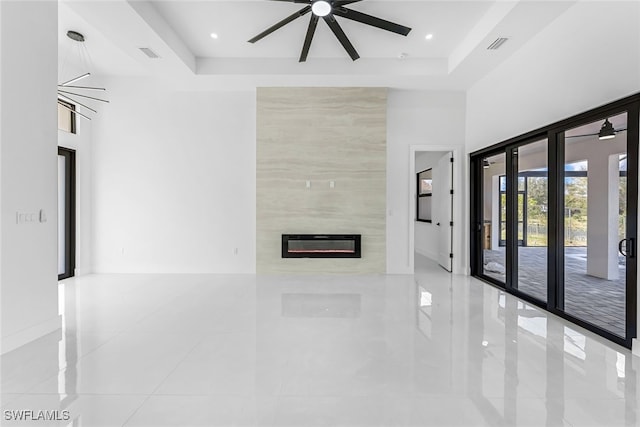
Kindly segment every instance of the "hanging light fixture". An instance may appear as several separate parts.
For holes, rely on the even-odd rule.
[[[615,138],[615,134],[616,132],[613,126],[610,121],[609,122],[608,117],[603,124],[598,134],[599,141],[600,140],[604,140],[611,139]]]
[[[92,120],[89,116],[80,112],[75,109],[68,106],[65,102],[68,102],[85,109],[93,113],[97,113],[97,110],[85,104],[76,98],[80,98],[84,100],[89,100],[83,102],[90,102],[94,101],[108,103],[109,101],[98,97],[86,95],[92,91],[100,91],[105,92],[106,88],[97,87],[86,85],[82,86],[76,85],[76,83],[90,76],[91,72],[85,72],[70,79],[58,84],[58,104],[64,108],[88,120]],[[80,59],[83,67],[89,67],[86,62],[91,61],[84,43],[85,39],[84,35],[76,31],[69,30],[66,35],[72,40],[77,43]]]

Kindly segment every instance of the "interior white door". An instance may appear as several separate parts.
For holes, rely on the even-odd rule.
[[[438,263],[445,269],[450,272],[452,271],[452,243],[453,193],[452,195],[453,186],[452,177],[453,173],[452,152],[448,152],[439,159],[437,170],[437,177],[434,177],[434,186],[438,188],[438,193],[443,195],[438,200],[434,200],[435,216],[438,237]]]

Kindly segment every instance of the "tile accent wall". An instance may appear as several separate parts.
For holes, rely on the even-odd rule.
[[[383,88],[258,88],[257,93],[257,219],[257,273],[386,273],[386,128],[387,90]],[[362,234],[362,259],[281,259],[281,234]]]

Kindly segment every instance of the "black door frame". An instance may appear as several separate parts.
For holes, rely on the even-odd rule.
[[[58,281],[75,276],[76,240],[76,155],[75,150],[62,147],[58,147],[58,155],[65,157],[65,217],[64,221],[65,225],[65,272],[58,275]]]
[[[637,252],[627,257],[626,278],[626,326],[625,337],[620,337],[606,330],[566,313],[564,309],[564,241],[562,237],[564,230],[564,215],[559,214],[564,207],[564,190],[559,187],[564,185],[564,132],[569,129],[624,112],[628,113],[627,140],[627,221],[626,238],[632,240],[637,248],[638,214],[638,152],[640,140],[640,93],[613,102],[474,152],[470,154],[470,248],[471,274],[518,297],[627,348],[631,348],[632,341],[637,335]],[[512,177],[516,174],[514,156],[518,146],[541,139],[548,139],[548,198],[549,202],[548,217],[548,250],[547,301],[543,302],[519,291],[512,286],[517,278],[517,253],[511,247],[517,234],[517,224],[509,220],[517,214],[516,205],[508,200],[517,200],[517,187],[507,179],[507,221],[512,224],[507,229],[506,266],[505,284],[483,273],[482,232],[483,173],[482,162],[484,158],[501,153],[506,154],[506,176]]]

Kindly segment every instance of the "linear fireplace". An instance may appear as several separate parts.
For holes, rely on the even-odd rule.
[[[340,234],[326,234],[322,235],[306,234],[282,234],[282,258],[361,258],[361,235],[357,234],[346,235]]]

